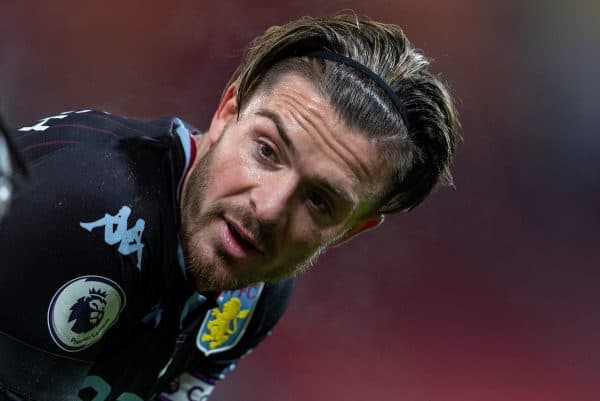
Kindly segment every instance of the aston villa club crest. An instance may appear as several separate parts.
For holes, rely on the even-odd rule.
[[[211,354],[225,351],[231,349],[237,344],[244,334],[249,323],[263,289],[265,283],[258,283],[251,286],[238,290],[225,291],[220,294],[217,300],[218,306],[207,312],[203,322],[198,333],[196,341],[197,348],[207,356]]]
[[[125,294],[117,283],[107,278],[99,276],[83,276],[72,280],[65,284],[56,292],[51,301],[48,311],[48,326],[54,342],[65,351],[74,352],[83,350],[101,339],[103,334],[116,322],[121,311],[125,305]]]

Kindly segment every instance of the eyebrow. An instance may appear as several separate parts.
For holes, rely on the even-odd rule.
[[[274,112],[266,109],[262,109],[257,112],[258,115],[265,117],[269,119],[273,122],[276,127],[278,134],[292,154],[296,153],[295,147],[293,143],[290,139],[289,136],[279,115]]]
[[[265,109],[261,109],[256,113],[259,115],[270,119],[276,127],[278,134],[281,138],[292,154],[296,154],[296,149],[294,145],[286,131],[282,120],[278,114],[271,110]],[[325,189],[326,191],[334,194],[353,209],[356,207],[356,203],[350,195],[340,187],[332,183],[324,176],[316,176],[317,185]]]
[[[340,187],[330,182],[326,177],[322,176],[316,176],[315,178],[319,186],[323,187],[326,191],[334,194],[353,209],[356,207],[356,203],[349,193],[348,193]]]

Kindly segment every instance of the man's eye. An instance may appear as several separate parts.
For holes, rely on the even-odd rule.
[[[278,158],[276,153],[273,147],[267,143],[262,141],[261,140],[258,144],[258,150],[260,154],[262,157],[274,162],[277,162]]]
[[[317,192],[313,191],[308,191],[307,198],[313,208],[315,208],[318,212],[323,214],[330,215],[331,213],[331,209],[326,199],[322,195]]]

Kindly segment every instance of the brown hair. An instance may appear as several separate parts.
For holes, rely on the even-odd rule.
[[[328,98],[334,108],[350,127],[361,131],[375,140],[384,158],[391,163],[393,173],[388,184],[377,200],[378,212],[385,213],[410,210],[421,203],[438,183],[452,185],[450,165],[460,130],[457,113],[448,89],[437,77],[427,70],[430,61],[414,49],[398,26],[380,23],[367,18],[354,15],[341,14],[330,18],[318,18],[304,17],[282,26],[272,26],[249,45],[239,66],[234,73],[228,85],[235,83],[237,90],[237,99],[240,111],[259,86],[272,86],[283,73],[294,72],[306,77]],[[409,123],[407,128],[390,98],[381,87],[361,71],[346,65],[305,55],[316,50],[325,50],[343,55],[364,65],[385,81],[398,96],[406,111]]]

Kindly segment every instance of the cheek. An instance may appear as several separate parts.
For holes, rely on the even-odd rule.
[[[229,195],[238,191],[244,186],[252,174],[252,172],[249,168],[247,159],[239,147],[231,147],[234,151],[216,155],[210,169],[210,174],[211,178],[207,193],[207,196],[214,199]]]
[[[238,136],[231,135],[231,140],[223,140],[219,148],[215,153],[215,157],[211,166],[211,186],[209,187],[208,196],[213,199],[217,199],[228,196],[242,193],[259,184],[264,181],[267,173],[261,164],[257,159],[255,145],[248,134],[238,134]]]
[[[288,226],[289,231],[288,240],[284,242],[287,252],[305,256],[310,255],[320,248],[324,242],[326,233],[314,224],[305,208],[299,205],[294,213],[289,225]]]

